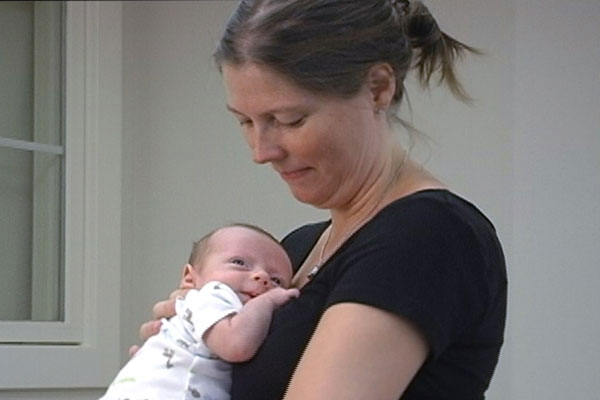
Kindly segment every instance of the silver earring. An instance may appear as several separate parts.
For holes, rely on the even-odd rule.
[[[384,109],[380,108],[376,108],[378,109],[375,109],[375,114],[377,115],[381,115],[383,113]]]

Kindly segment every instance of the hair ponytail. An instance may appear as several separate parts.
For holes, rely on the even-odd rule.
[[[402,4],[403,10],[407,10],[405,14],[403,23],[405,33],[414,52],[413,68],[416,68],[418,79],[422,86],[427,87],[435,73],[439,72],[439,83],[446,83],[454,96],[465,102],[471,102],[470,97],[458,79],[455,70],[455,62],[463,56],[465,52],[477,54],[483,54],[479,50],[462,43],[443,32],[425,5],[419,1],[414,1],[407,7],[408,1],[398,2],[398,5]]]

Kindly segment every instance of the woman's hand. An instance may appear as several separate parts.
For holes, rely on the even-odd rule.
[[[186,288],[184,289],[180,288],[172,292],[167,300],[160,301],[153,306],[152,312],[153,320],[143,323],[140,328],[139,333],[139,337],[143,342],[160,331],[161,323],[161,318],[169,318],[175,315],[175,307],[176,299],[180,297],[184,297],[190,289]],[[139,350],[140,346],[138,345],[134,345],[130,347],[129,352],[130,357],[134,355]]]

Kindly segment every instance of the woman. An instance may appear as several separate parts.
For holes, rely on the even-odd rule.
[[[298,228],[282,241],[293,262],[296,273],[292,284],[301,289],[301,296],[275,313],[268,337],[254,359],[233,368],[232,399],[482,399],[493,374],[503,340],[506,304],[506,274],[501,247],[490,222],[471,204],[450,192],[441,182],[408,157],[408,151],[394,142],[391,122],[403,98],[403,81],[412,66],[426,85],[436,71],[460,100],[468,98],[454,74],[453,63],[458,54],[474,50],[442,33],[429,11],[419,2],[379,0],[243,0],[229,20],[215,56],[225,82],[228,108],[239,121],[256,163],[270,163],[288,185],[296,200],[330,211],[331,220]],[[173,299],[155,305],[156,317],[173,315]],[[157,322],[143,324],[140,335],[145,338],[157,331]]]

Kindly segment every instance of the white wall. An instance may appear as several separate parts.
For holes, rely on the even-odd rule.
[[[600,314],[597,310],[600,299],[600,138],[600,2],[596,0],[580,0],[568,2],[554,0],[516,1],[516,40],[514,112],[514,175],[513,186],[514,230],[511,260],[511,324],[509,348],[512,357],[510,389],[514,399],[585,399],[598,398],[600,390]]]
[[[596,0],[561,2],[555,0],[497,1],[491,0],[427,1],[444,29],[486,52],[485,56],[467,58],[460,71],[466,86],[476,100],[471,108],[455,101],[443,89],[420,94],[414,84],[409,85],[414,124],[433,138],[428,147],[420,144],[415,154],[457,191],[476,203],[493,219],[506,250],[510,283],[507,341],[488,398],[493,399],[590,399],[600,393],[600,344],[600,315],[592,308],[600,303],[597,287],[600,280],[598,265],[600,230],[600,131],[600,50],[600,3]],[[219,76],[209,58],[220,29],[234,2],[125,2],[123,15],[125,172],[124,292],[122,350],[135,341],[138,324],[148,318],[150,304],[166,296],[175,285],[192,240],[207,229],[227,221],[240,219],[258,223],[281,235],[295,225],[322,215],[294,202],[276,176],[265,167],[252,166],[236,122],[226,114]]]

